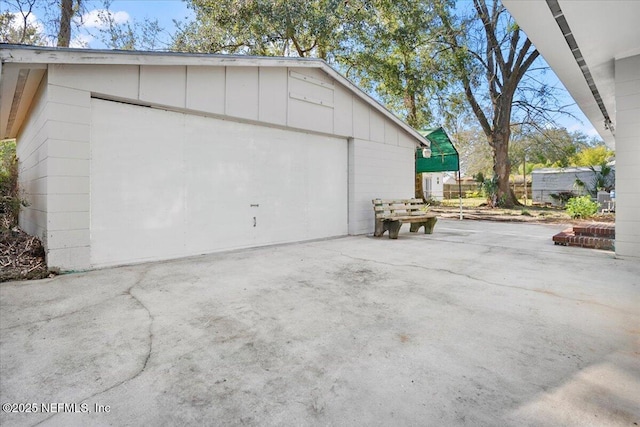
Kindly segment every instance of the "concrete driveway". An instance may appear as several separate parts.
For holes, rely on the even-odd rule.
[[[34,282],[13,282],[0,285],[0,400],[4,405],[0,425],[245,425],[536,425],[609,425],[631,426],[640,424],[640,264],[615,258],[611,252],[554,246],[550,237],[563,226],[440,220],[433,235],[401,233],[398,241],[361,236],[224,253],[181,260],[72,274]]]

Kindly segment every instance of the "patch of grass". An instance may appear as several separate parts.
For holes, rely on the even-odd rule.
[[[471,198],[462,198],[462,203],[463,207],[472,208],[478,207],[481,205],[486,203],[486,198],[482,197],[475,197]],[[456,197],[455,199],[446,199],[442,200],[441,205],[448,207],[458,207],[460,202]]]

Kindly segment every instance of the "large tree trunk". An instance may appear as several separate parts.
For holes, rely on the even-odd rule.
[[[493,150],[493,169],[494,175],[497,179],[496,200],[498,205],[502,207],[512,208],[520,204],[509,184],[510,172],[510,164],[508,152],[509,140],[510,136],[509,132],[494,132],[491,136],[490,144]]]
[[[422,173],[416,173],[415,176],[415,198],[422,199],[424,200],[424,195],[423,184]]]
[[[71,19],[73,15],[73,0],[61,0],[61,5],[60,26],[59,30],[57,46],[60,47],[69,47],[71,35]]]

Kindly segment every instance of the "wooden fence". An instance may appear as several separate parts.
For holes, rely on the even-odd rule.
[[[459,198],[459,189],[458,184],[444,184],[443,195],[445,199],[455,199]],[[470,194],[475,193],[481,193],[479,187],[477,183],[463,183],[461,186],[462,193],[462,197],[465,198]],[[517,183],[514,188],[513,183],[511,186],[515,193],[517,198],[523,198],[524,194],[524,189],[522,183]],[[531,183],[528,183],[527,190],[527,197],[530,201],[532,198],[532,194]]]

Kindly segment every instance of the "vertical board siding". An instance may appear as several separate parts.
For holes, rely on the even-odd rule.
[[[287,123],[287,68],[273,68],[261,67],[259,70],[259,115],[258,120],[262,122],[285,126]]]
[[[258,67],[226,67],[226,83],[225,114],[229,116],[256,121],[258,120],[259,102],[259,74]]]
[[[375,111],[371,110],[369,115],[370,119],[370,140],[374,142],[385,142],[385,118],[379,113]]]
[[[203,67],[191,66],[187,68],[187,92],[186,107],[187,109],[222,115],[225,110],[225,103],[226,71],[225,67]]]
[[[352,137],[353,135],[353,94],[337,83],[334,92],[334,134],[341,135]]]
[[[369,140],[370,138],[370,107],[362,101],[354,97],[353,102],[353,137],[358,139]]]
[[[140,100],[162,105],[172,106],[180,108],[185,108],[186,94],[186,66],[140,66],[140,83],[139,94]]]
[[[327,133],[334,133],[334,83],[316,70],[289,70],[288,74],[288,125],[295,128]]]
[[[95,93],[106,94],[116,97],[130,99],[138,99],[139,93],[139,89],[140,67],[136,65],[72,65],[68,64],[62,65],[58,65],[54,64],[49,66],[49,83],[60,87],[77,89],[81,91],[90,91]],[[73,103],[73,98],[68,94],[65,95],[61,102],[68,102]],[[170,89],[165,86],[164,90]]]

